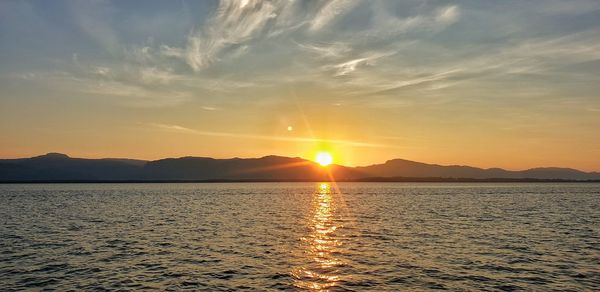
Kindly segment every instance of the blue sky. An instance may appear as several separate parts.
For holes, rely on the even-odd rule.
[[[4,156],[19,156],[54,150],[87,156],[128,156],[147,158],[183,155],[219,156],[306,155],[317,145],[296,145],[323,142],[338,148],[348,164],[366,164],[396,157],[427,161],[519,168],[540,165],[556,165],[598,170],[600,151],[600,96],[600,1],[574,1],[250,1],[0,1],[0,131],[6,139],[0,146]],[[241,150],[222,146],[241,143]],[[172,147],[160,143],[170,139]],[[293,125],[293,134],[285,130]]]

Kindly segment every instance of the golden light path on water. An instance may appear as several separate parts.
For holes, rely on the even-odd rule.
[[[345,263],[335,255],[344,243],[341,237],[336,235],[336,230],[343,227],[340,220],[337,220],[335,215],[339,212],[343,204],[340,197],[333,194],[340,195],[336,185],[331,183],[319,183],[313,196],[312,207],[312,217],[309,222],[310,235],[301,238],[306,248],[305,253],[309,264],[297,268],[292,271],[295,281],[295,286],[299,288],[321,291],[326,291],[337,284],[341,279],[341,275],[338,268]]]

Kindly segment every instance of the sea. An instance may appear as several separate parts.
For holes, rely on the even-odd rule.
[[[435,289],[458,291],[600,291],[600,183],[335,183],[213,183],[81,184],[0,184],[0,291],[35,290],[80,291],[134,290],[251,291],[418,291]]]

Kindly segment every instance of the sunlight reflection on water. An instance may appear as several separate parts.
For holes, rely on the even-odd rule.
[[[306,256],[311,259],[312,264],[294,269],[292,273],[295,279],[295,286],[301,288],[317,290],[325,290],[336,285],[340,278],[338,267],[342,265],[343,261],[336,257],[336,250],[344,243],[335,235],[336,229],[343,227],[337,224],[333,217],[336,215],[337,203],[334,199],[334,189],[330,183],[320,183],[317,186],[313,199],[312,217],[310,221],[310,234],[306,237],[300,238],[306,244]]]

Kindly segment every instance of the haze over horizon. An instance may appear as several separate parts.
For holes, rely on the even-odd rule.
[[[322,148],[333,153],[335,164],[354,166],[375,164],[396,158],[447,165],[457,164],[487,168],[524,169],[545,166],[567,167],[588,171],[600,171],[600,2],[591,0],[567,1],[352,1],[248,1],[33,1],[0,1],[0,158],[30,157],[53,151],[86,158],[118,157],[151,160],[170,157],[199,156],[221,158],[277,155],[310,159]]]

